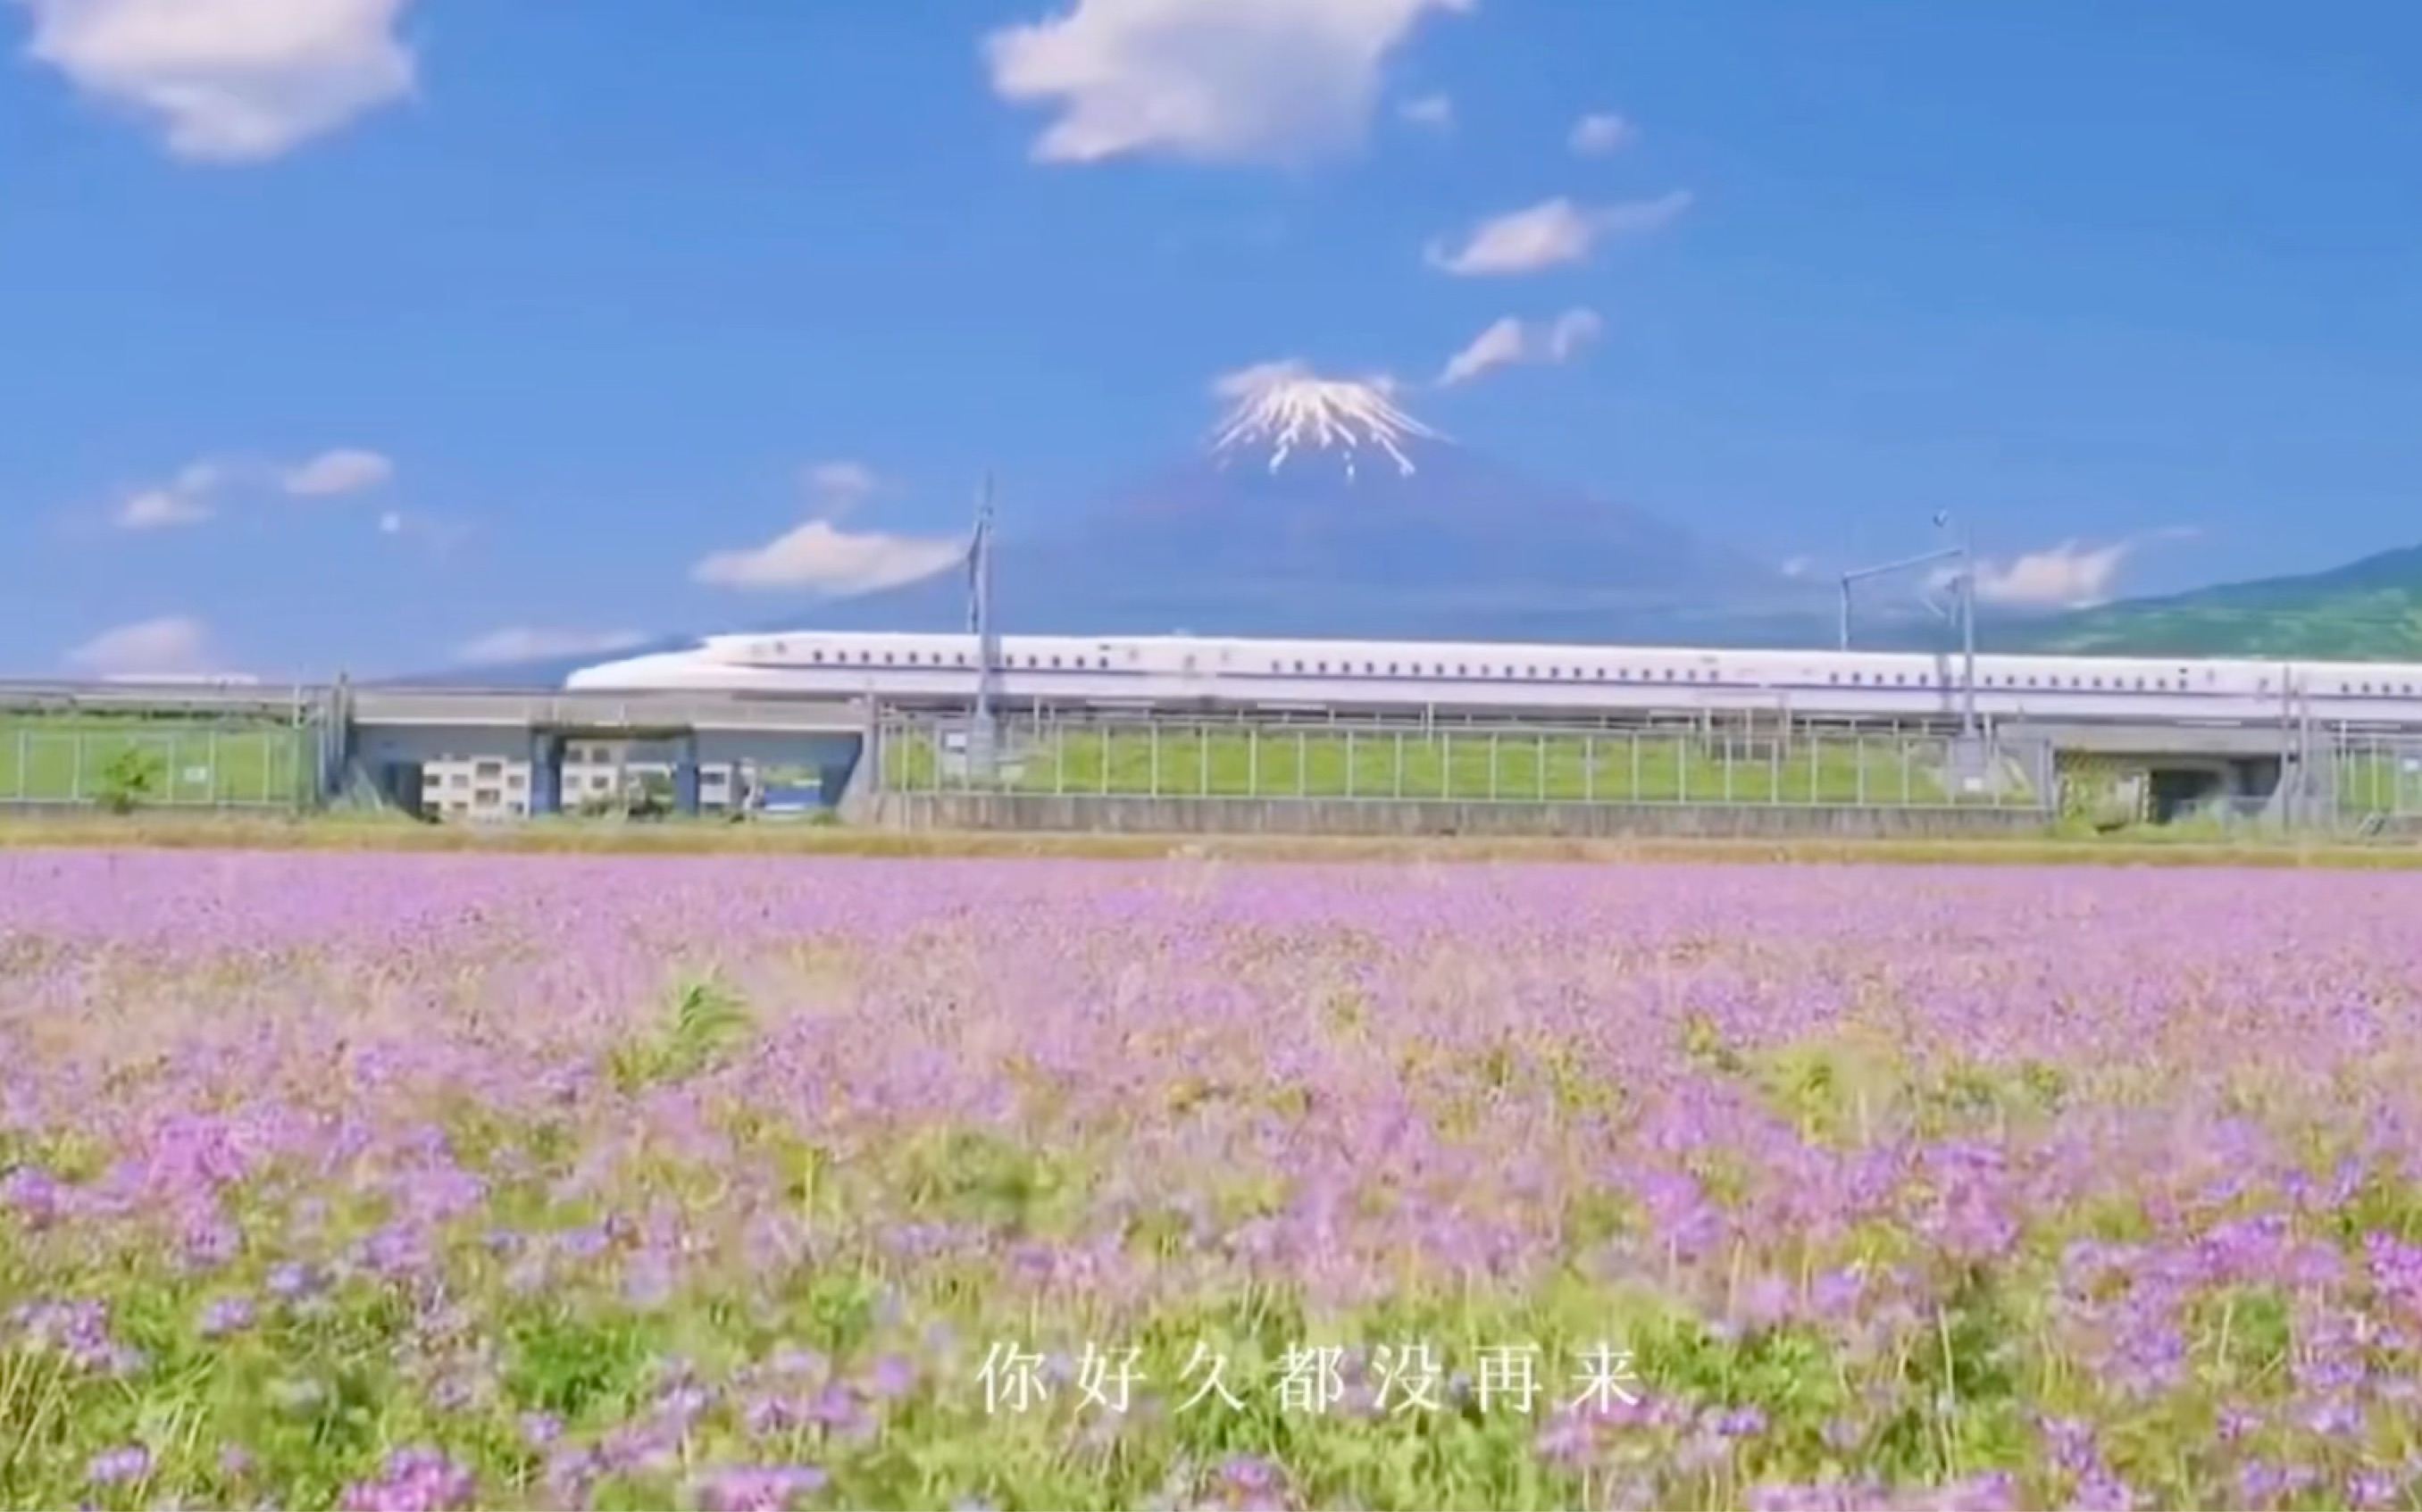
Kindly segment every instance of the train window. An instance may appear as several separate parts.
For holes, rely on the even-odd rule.
[[[787,656],[789,653],[787,643],[778,639],[773,644],[774,654],[778,656]]]
[[[1464,676],[1468,674],[1468,669],[1466,664],[1457,664],[1455,670],[1455,675],[1459,677]]]
[[[1305,664],[1302,660],[1298,659],[1293,663],[1293,670],[1300,674],[1305,669]]]
[[[824,661],[824,654],[822,650],[816,650],[811,653],[811,661],[820,664]]]
[[[1316,670],[1322,674],[1326,674],[1329,670],[1329,664],[1324,661],[1316,663]]]
[[[1669,667],[1663,669],[1663,680],[1671,682],[1675,677],[1675,669]]]
[[[882,658],[885,665],[889,665],[892,664],[894,660],[894,654],[889,652],[885,652]]]

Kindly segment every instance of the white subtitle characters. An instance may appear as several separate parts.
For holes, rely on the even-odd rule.
[[[1241,1411],[1245,1404],[1224,1385],[1225,1356],[1212,1353],[1203,1343],[1197,1342],[1187,1364],[1179,1375],[1181,1382],[1191,1379],[1200,1372],[1207,1372],[1207,1377],[1192,1395],[1180,1405],[1178,1410],[1183,1411],[1192,1408],[1215,1394],[1232,1410]]]
[[[1045,1357],[1038,1351],[1025,1351],[1011,1344],[996,1341],[989,1348],[978,1377],[984,1393],[985,1411],[990,1414],[1004,1410],[1021,1414],[1048,1401],[1048,1386],[1041,1375]]]
[[[1113,1413],[1124,1414],[1128,1410],[1132,1388],[1143,1378],[1136,1366],[1141,1352],[1137,1348],[1100,1350],[1089,1341],[1078,1359],[1076,1383],[1081,1399],[1080,1405],[1097,1407]]]
[[[1397,1413],[1414,1410],[1439,1411],[1442,1407],[1438,1394],[1443,1378],[1427,1344],[1414,1343],[1392,1347],[1382,1344],[1374,1349],[1373,1369],[1377,1384],[1372,1409],[1376,1411]]]
[[[1279,1404],[1282,1411],[1304,1411],[1319,1415],[1343,1399],[1345,1391],[1343,1378],[1344,1349],[1340,1347],[1329,1346],[1304,1347],[1289,1346],[1282,1362],[1279,1387]]]
[[[1373,1345],[1353,1374],[1360,1389],[1369,1387],[1368,1415],[1385,1419],[1461,1410],[1467,1385],[1479,1412],[1533,1415],[1542,1393],[1541,1361],[1570,1358],[1575,1388],[1568,1410],[1601,1417],[1641,1402],[1634,1352],[1602,1341],[1570,1357],[1532,1343],[1492,1345],[1477,1349],[1470,1378],[1448,1371],[1448,1360],[1425,1341],[1411,1340]],[[1140,1347],[1084,1342],[1073,1362],[1005,1341],[990,1345],[979,1373],[986,1413],[1024,1414],[1051,1405],[1055,1385],[1072,1385],[1071,1409],[1124,1415],[1133,1410],[1137,1389],[1151,1382]],[[1282,1412],[1321,1416],[1347,1401],[1348,1349],[1342,1346],[1288,1346],[1276,1367],[1277,1406]],[[1176,1378],[1177,1411],[1185,1412],[1216,1401],[1234,1412],[1247,1411],[1247,1403],[1228,1379],[1229,1357],[1198,1339]]]
[[[1636,1406],[1639,1399],[1633,1388],[1639,1385],[1631,1352],[1601,1342],[1583,1353],[1574,1378],[1582,1388],[1571,1406],[1577,1412],[1610,1413],[1617,1402],[1626,1407]]]
[[[1479,1352],[1477,1380],[1477,1403],[1482,1413],[1489,1412],[1498,1402],[1504,1401],[1519,1413],[1530,1414],[1538,1391],[1535,1370],[1538,1349],[1534,1344],[1487,1347]]]

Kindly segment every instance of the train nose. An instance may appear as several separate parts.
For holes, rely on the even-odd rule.
[[[608,662],[576,669],[565,679],[564,688],[571,691],[600,690],[623,690],[640,691],[682,685],[684,673],[691,669],[691,658],[684,654],[658,654]]]

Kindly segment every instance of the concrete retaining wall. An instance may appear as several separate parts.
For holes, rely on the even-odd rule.
[[[868,804],[871,823],[904,830],[1343,836],[1783,838],[1982,838],[2035,834],[2047,827],[2048,816],[2033,809],[1961,809],[1615,804],[1125,796],[1002,794],[882,794]]]

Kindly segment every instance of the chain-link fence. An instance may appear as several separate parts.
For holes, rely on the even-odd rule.
[[[1816,806],[2046,808],[2049,778],[2034,756],[1933,733],[1785,725],[1620,730],[1370,723],[1335,724],[1017,716],[998,720],[989,743],[967,720],[892,715],[877,727],[883,790],[902,794],[996,791],[1066,795]]]

